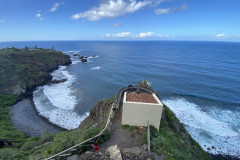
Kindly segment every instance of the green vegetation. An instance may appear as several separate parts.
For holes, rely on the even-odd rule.
[[[17,133],[15,134],[19,136],[22,135],[21,139],[21,143],[14,144],[12,147],[7,146],[3,148],[0,148],[0,159],[43,159],[51,156],[72,146],[77,144],[98,134],[104,126],[97,125],[93,124],[88,121],[83,121],[80,127],[76,129],[65,131],[62,132],[55,135],[54,135],[47,133],[39,137],[33,137],[26,139],[24,139],[23,133],[17,130],[13,127]],[[99,138],[98,143],[102,143],[107,140],[110,136],[110,132],[109,131],[105,131],[103,135]],[[10,103],[11,99],[4,97],[4,100],[2,97],[1,101],[1,103],[3,99],[7,105],[10,105],[16,101]],[[104,99],[105,105],[107,104],[111,104],[112,100],[113,102],[115,96],[109,99]],[[79,148],[85,150],[90,149],[91,145],[89,143],[89,145]]]
[[[148,142],[147,137],[147,133],[145,133],[142,138],[142,144],[147,144]]]
[[[17,95],[24,94],[27,89],[31,89],[33,87],[42,83],[49,78],[48,71],[55,69],[60,65],[71,63],[69,57],[61,52],[52,49],[48,49],[38,48],[36,46],[33,48],[26,47],[22,49],[13,47],[11,48],[6,48],[0,49],[0,95],[8,93],[9,94],[15,94]]]
[[[147,83],[149,82],[145,79],[140,81],[135,85],[138,87],[140,87],[152,90],[151,85],[150,87],[150,83]]]
[[[152,150],[161,155],[166,159],[172,160],[177,159],[182,159],[187,160],[198,159],[205,160],[210,159],[210,158],[205,151],[201,148],[199,144],[193,140],[184,127],[176,117],[174,113],[166,106],[164,105],[165,110],[164,111],[164,116],[159,129],[158,135],[155,133],[157,133],[157,129],[152,126],[151,127],[151,146]]]
[[[0,97],[0,139],[7,139],[13,141],[13,146],[6,146],[0,149],[0,159],[43,159],[55,154],[81,142],[98,134],[104,126],[106,124],[96,125],[84,120],[79,128],[59,133],[55,135],[47,133],[39,137],[25,138],[23,133],[14,128],[11,123],[8,116],[8,107],[16,102],[18,97],[16,95],[6,94],[2,94]],[[169,108],[164,105],[164,111],[159,131],[152,126],[150,126],[151,132],[151,149],[168,160],[181,159],[187,160],[194,159],[201,159],[206,160],[210,158],[197,143],[193,140],[184,127]],[[104,99],[100,102],[105,106],[108,106],[116,100],[116,96],[114,96],[109,99]],[[102,143],[110,137],[109,131],[105,131],[103,135],[99,138],[98,142]],[[122,128],[134,131],[139,129],[136,126],[122,125]],[[19,50],[25,54],[31,53],[32,49],[31,48],[19,49],[14,48],[15,50]],[[145,79],[137,84],[140,86],[146,88],[150,87]],[[143,134],[142,143],[147,143],[147,134]],[[90,144],[81,148],[82,149],[90,149]],[[0,52],[0,61],[4,60],[1,56],[3,48]],[[5,90],[1,83],[0,89]],[[44,69],[40,67],[38,71],[43,71]],[[5,73],[0,67],[0,73]],[[54,52],[54,50],[48,50],[48,52]],[[22,84],[29,81],[24,80]],[[42,50],[35,47],[35,50]],[[1,77],[1,81],[5,78]],[[10,52],[9,49],[6,50]]]
[[[35,153],[32,148],[43,145],[44,143],[53,139],[53,135],[47,134],[40,137],[36,137],[26,138],[23,133],[15,128],[12,124],[9,118],[9,106],[13,105],[20,96],[25,94],[27,90],[31,90],[38,85],[39,85],[50,79],[51,77],[48,72],[56,68],[60,65],[70,64],[71,62],[70,58],[66,55],[61,52],[57,51],[53,48],[51,49],[47,49],[39,48],[36,46],[33,48],[26,47],[22,49],[13,47],[0,49],[0,140],[8,140],[12,141],[12,147],[5,144],[4,148],[0,148],[0,159],[25,159],[26,156]],[[38,149],[37,152],[41,153],[42,151]],[[47,148],[45,146],[44,150]]]
[[[9,118],[8,113],[9,115],[9,111],[8,107],[16,102],[17,96],[11,95],[5,94],[7,95],[4,95],[0,96],[0,140],[3,139],[5,139],[17,141],[22,141],[24,138],[24,134],[15,128],[13,126]]]
[[[116,95],[114,96],[113,96],[109,99],[102,99],[100,102],[107,106],[111,105],[112,104],[116,101],[117,97],[117,95]]]
[[[136,130],[134,131],[138,130],[138,127],[136,126],[131,126],[127,124],[123,125],[120,126],[124,129],[128,129],[132,131],[133,131]]]

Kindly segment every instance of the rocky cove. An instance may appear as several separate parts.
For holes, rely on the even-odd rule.
[[[46,158],[88,138],[99,132],[103,127],[107,117],[109,111],[109,107],[114,100],[114,96],[113,98],[107,100],[103,100],[97,103],[91,111],[89,116],[85,119],[77,129],[66,131],[53,135],[48,136],[44,135],[37,138],[28,140],[23,143],[18,143],[14,144],[15,153],[12,158],[13,159],[21,157],[20,159],[39,159]],[[191,158],[195,159],[200,157],[200,159],[211,159],[191,137],[185,129],[184,127],[170,110],[165,106],[164,114],[161,125],[161,130],[158,134],[158,136],[153,137],[153,151],[161,155],[166,159],[171,157],[176,159],[181,158]],[[37,71],[43,72],[41,76],[37,75],[37,77],[41,77],[40,81],[35,77],[28,79],[30,82],[26,83],[26,85],[18,84],[13,88],[8,89],[6,93],[16,93],[20,98],[27,97],[32,96],[32,92],[36,86],[45,84],[51,82],[52,77],[48,74],[55,69],[57,69],[59,65],[66,65],[71,63],[69,57],[66,57],[66,61],[58,61],[53,65],[42,65],[42,69]],[[5,148],[0,151],[1,153],[5,152],[1,155],[3,156],[8,154],[14,149],[10,148]],[[20,102],[20,106],[14,106],[21,110],[21,105],[26,107],[28,102],[24,101],[25,102]],[[130,129],[125,129],[130,132],[132,136],[136,136],[139,133],[136,133]],[[30,68],[26,67],[24,71],[30,70],[32,72]],[[61,83],[61,81],[56,81],[53,83]],[[180,148],[177,146],[181,146]]]

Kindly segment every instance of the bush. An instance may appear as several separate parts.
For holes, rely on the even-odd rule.
[[[13,159],[17,159],[17,156],[18,158],[21,154],[19,151],[19,149],[7,148],[3,148],[5,149],[0,149],[0,159],[5,159],[6,160]]]
[[[142,144],[147,144],[148,143],[147,138],[147,133],[145,133],[142,137]]]
[[[101,137],[100,139],[99,137],[98,143],[102,144],[103,143],[110,138],[110,133],[107,129]]]
[[[150,82],[149,84],[145,78],[144,80],[142,80],[135,85],[138,87],[143,87],[141,88],[151,89]]]
[[[117,98],[117,95],[113,96],[111,98],[107,99],[103,99],[99,102],[101,102],[107,106],[108,106],[114,103]]]
[[[54,135],[50,133],[45,133],[39,138],[38,143],[40,145],[53,140]]]
[[[160,127],[160,128],[164,128],[168,127],[168,122],[165,120],[161,122]]]
[[[150,125],[150,133],[151,137],[153,137],[157,138],[158,136],[158,131],[154,126]]]
[[[37,141],[29,141],[25,143],[24,143],[21,148],[22,150],[27,151],[25,150],[30,150],[37,146],[38,145]]]
[[[120,126],[124,129],[128,129],[132,126],[125,124],[127,125],[122,125]]]
[[[84,131],[83,135],[83,139],[86,140],[93,137],[99,133],[100,133],[100,129],[98,128],[92,128],[88,129],[89,130]]]

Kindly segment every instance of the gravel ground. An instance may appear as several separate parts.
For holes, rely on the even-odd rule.
[[[142,145],[142,135],[140,135],[133,131],[131,131],[128,129],[124,129],[121,127],[122,115],[122,111],[118,111],[115,115],[114,117],[112,126],[111,135],[109,139],[101,145],[100,146],[100,150],[105,150],[109,147],[115,145],[117,145],[121,151],[126,148],[139,147],[143,146]]]
[[[9,114],[9,116],[13,124],[16,128],[20,130],[28,136],[39,136],[45,133],[46,132],[55,134],[59,132],[65,130],[61,128],[53,124],[52,124],[42,117],[38,115],[37,111],[36,111],[35,107],[31,101],[32,100],[26,99],[10,107]]]

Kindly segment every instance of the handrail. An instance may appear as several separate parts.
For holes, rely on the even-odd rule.
[[[64,153],[70,151],[70,150],[75,148],[78,147],[79,147],[85,143],[86,143],[94,139],[96,139],[96,138],[101,136],[105,131],[108,127],[108,126],[112,120],[111,115],[112,117],[113,111],[113,110],[114,102],[112,105],[108,119],[104,129],[97,135],[84,141],[69,148],[50,157],[45,160],[49,160],[59,156]]]
[[[147,133],[148,147],[148,151],[150,151],[150,131],[149,122],[148,120],[147,129]]]

